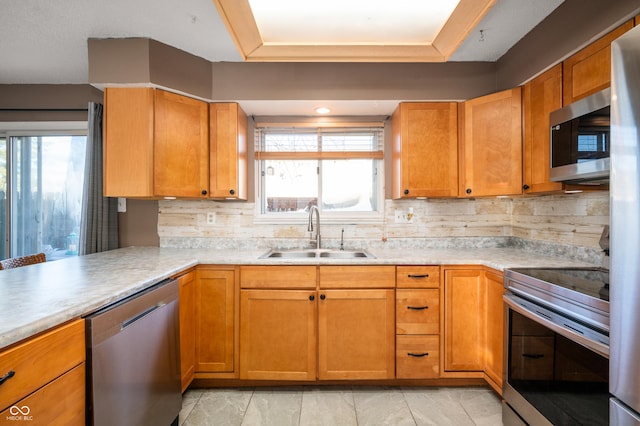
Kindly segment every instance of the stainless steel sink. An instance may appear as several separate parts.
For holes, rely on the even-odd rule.
[[[375,258],[375,256],[365,250],[350,250],[328,249],[303,249],[283,250],[273,249],[264,254],[259,257],[261,259],[276,258],[289,259],[320,258],[348,259],[365,258]]]

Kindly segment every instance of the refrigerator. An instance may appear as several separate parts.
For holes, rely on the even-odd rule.
[[[610,367],[609,388],[611,396],[610,403],[610,425],[640,425],[640,142],[640,27],[636,27],[612,43],[612,64],[611,143],[610,149],[611,161],[610,192],[611,223],[610,242],[610,309],[611,313],[610,336]]]

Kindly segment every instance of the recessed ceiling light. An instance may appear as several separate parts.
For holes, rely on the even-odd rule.
[[[331,110],[329,108],[325,107],[319,107],[315,109],[315,112],[319,114],[326,114],[330,113]]]

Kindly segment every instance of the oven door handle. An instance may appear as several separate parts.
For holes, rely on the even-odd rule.
[[[578,330],[568,325],[556,323],[552,318],[542,312],[533,312],[528,307],[521,304],[517,298],[509,294],[503,296],[504,303],[511,309],[531,320],[544,326],[568,339],[577,343],[609,359],[609,346],[600,342],[595,341],[586,337]]]

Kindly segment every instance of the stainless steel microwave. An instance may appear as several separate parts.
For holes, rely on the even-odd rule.
[[[550,119],[551,144],[550,173],[551,181],[560,181],[570,183],[578,183],[599,184],[608,182],[610,170],[610,115],[611,93],[609,88],[550,113]]]

